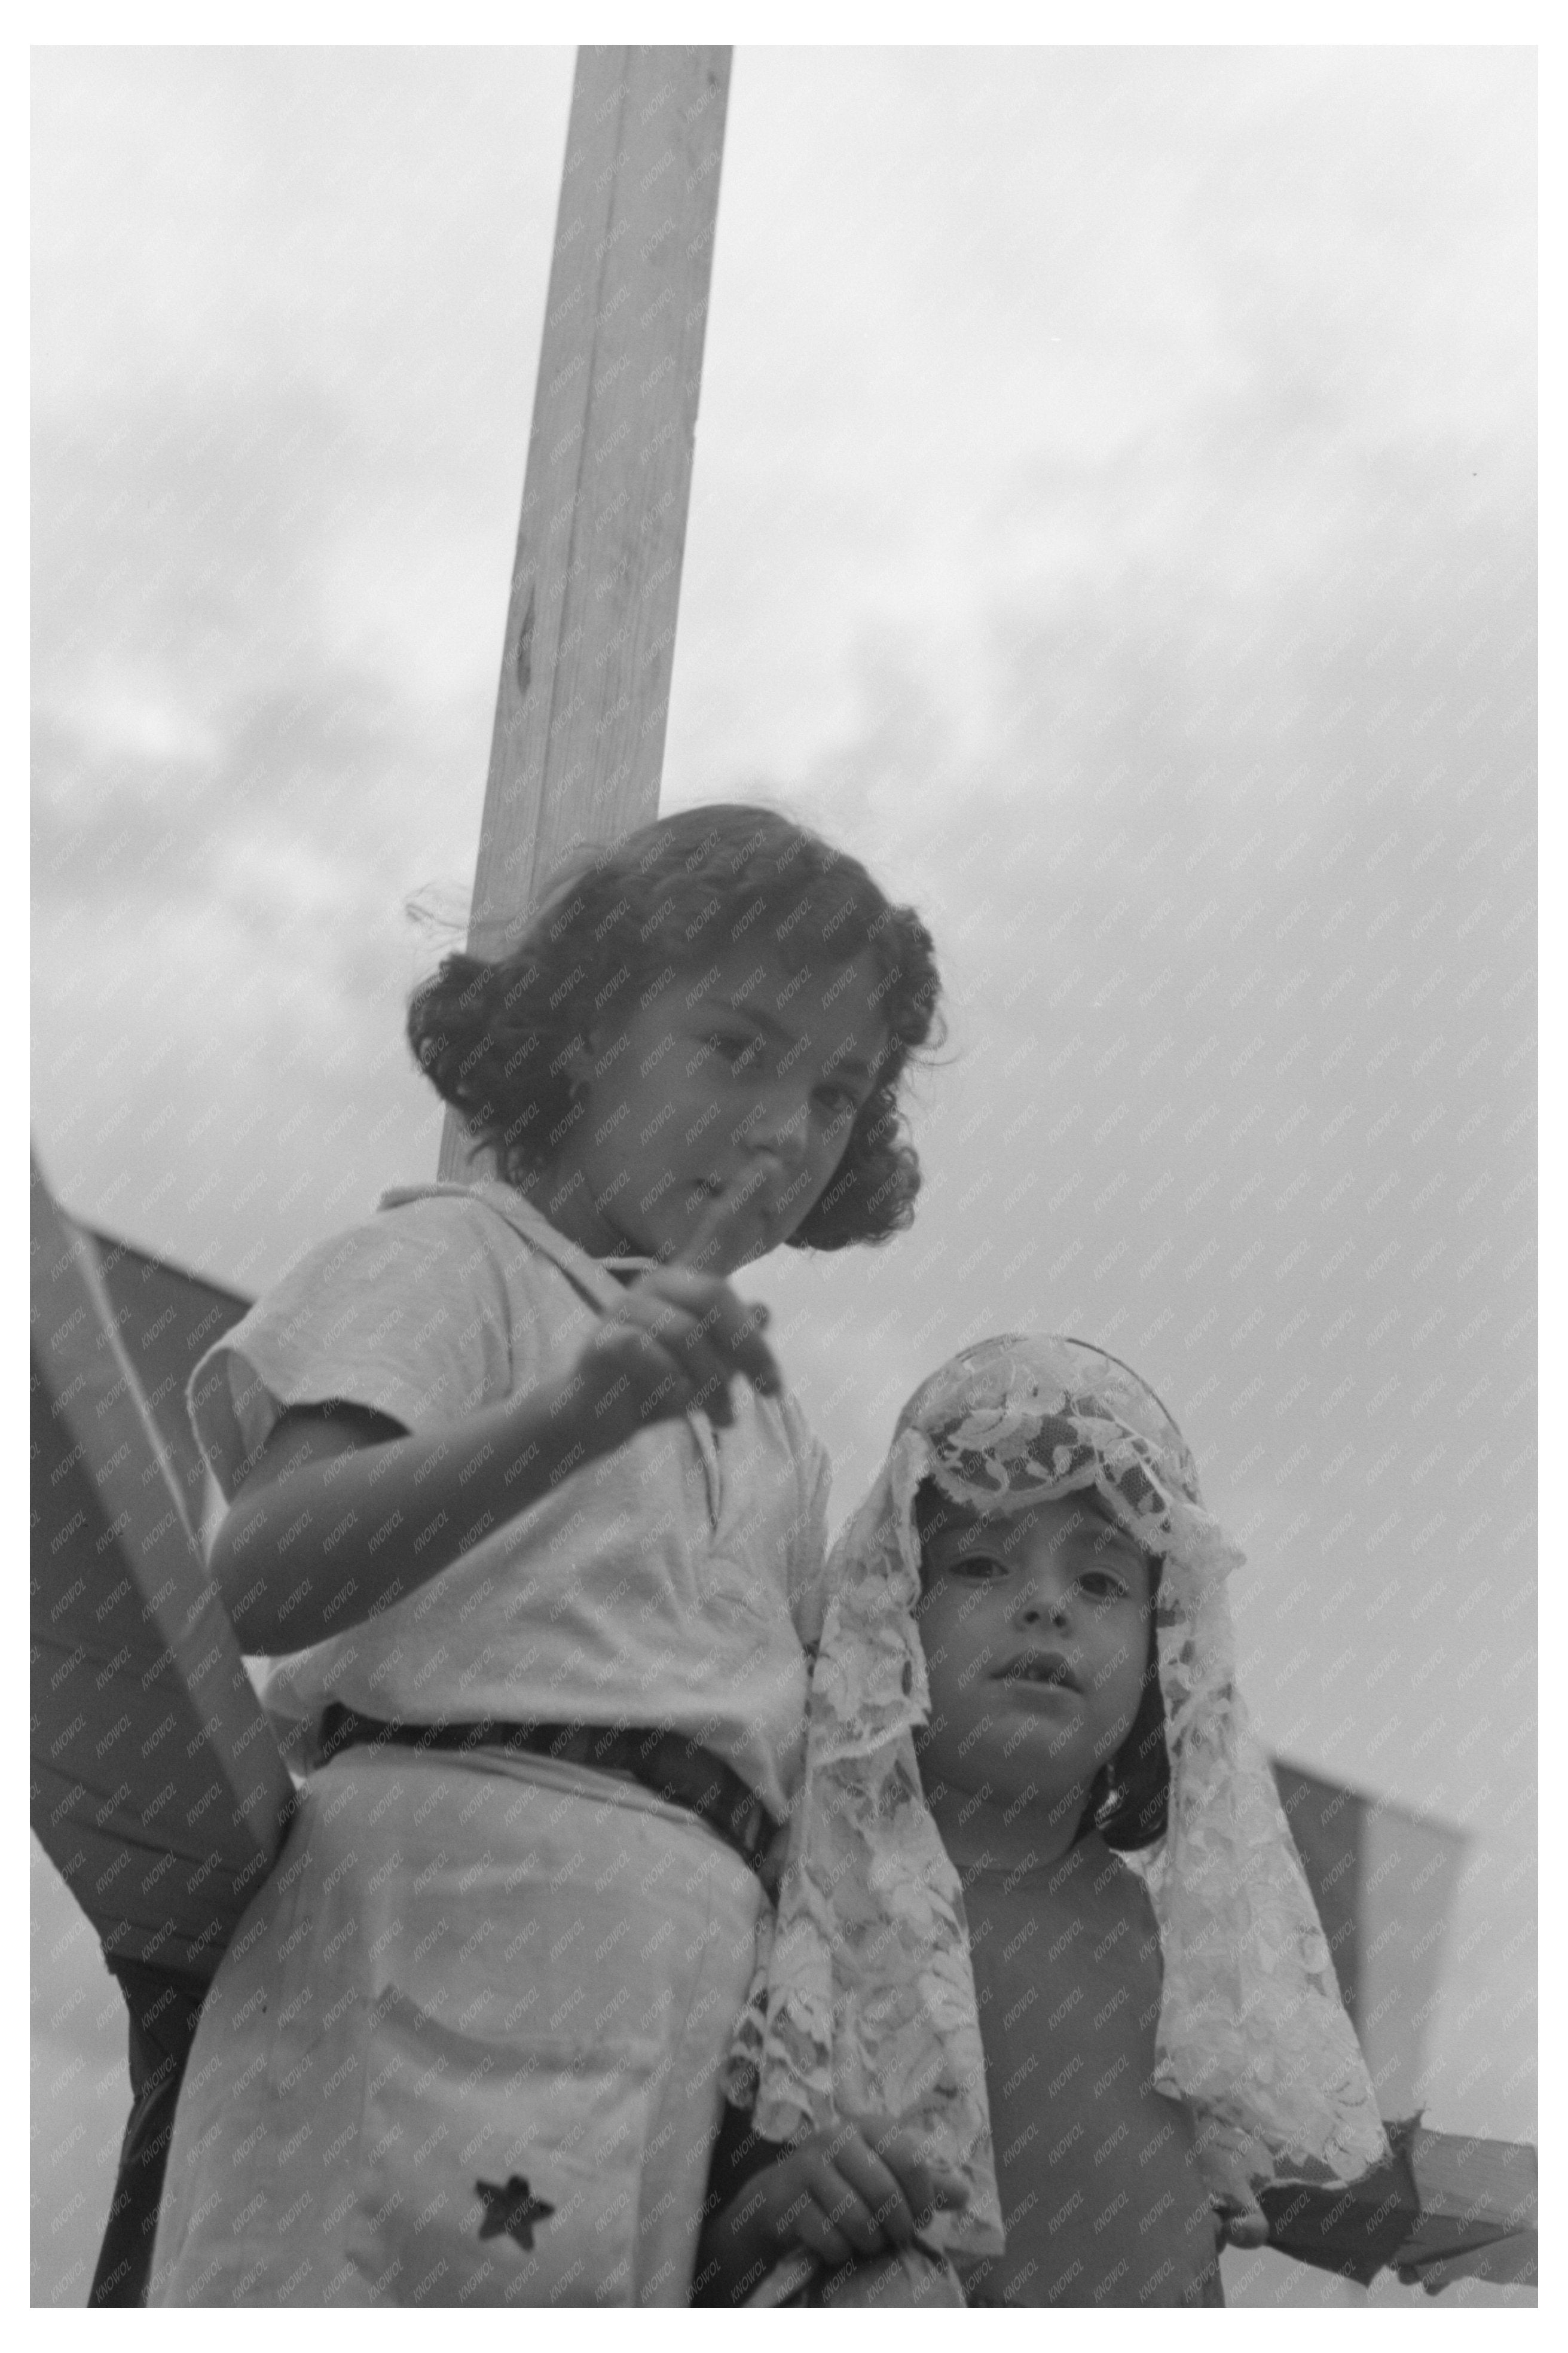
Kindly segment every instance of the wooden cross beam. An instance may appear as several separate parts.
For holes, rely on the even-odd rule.
[[[655,817],[658,800],[711,265],[731,52],[721,47],[582,48],[578,58],[471,909],[469,951],[493,956],[514,942],[552,868],[579,845],[609,840]],[[439,1173],[457,1176],[474,1158],[458,1123],[447,1117]]]

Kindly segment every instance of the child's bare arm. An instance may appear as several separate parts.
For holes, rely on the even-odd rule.
[[[708,2297],[725,2302],[731,2292],[755,2286],[782,2253],[801,2246],[832,2267],[910,2243],[933,2209],[963,2203],[963,2180],[929,2159],[917,2135],[879,2120],[862,2118],[859,2126],[845,2123],[781,2151],[775,2162],[754,2175],[704,2229],[696,2267]]]
[[[435,1432],[404,1433],[384,1417],[349,1407],[287,1412],[272,1432],[215,1536],[209,1565],[244,1648],[270,1654],[300,1648],[356,1624],[426,1583],[489,1533],[550,1493],[560,1481],[654,1424],[701,1405],[721,1426],[731,1420],[728,1383],[738,1373],[769,1394],[779,1387],[778,1370],[760,1334],[761,1316],[722,1282],[673,1267],[644,1277],[595,1328],[570,1372]]]

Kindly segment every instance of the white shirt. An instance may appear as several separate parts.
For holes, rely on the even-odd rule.
[[[273,1662],[263,1689],[275,1714],[309,1723],[334,1698],[369,1716],[412,1722],[481,1718],[666,1725],[703,1741],[781,1817],[800,1782],[808,1661],[822,1613],[828,1459],[792,1399],[764,1399],[737,1381],[733,1427],[717,1433],[702,1413],[658,1426],[564,1479],[553,1493],[498,1526],[426,1585],[365,1623]],[[511,1187],[489,1182],[393,1190],[374,1219],[315,1248],[201,1360],[189,1388],[195,1430],[226,1497],[285,1409],[342,1400],[385,1413],[412,1431],[434,1431],[567,1368],[621,1287]]]

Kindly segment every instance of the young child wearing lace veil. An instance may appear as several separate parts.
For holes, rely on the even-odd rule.
[[[1237,1690],[1226,1577],[1244,1557],[1205,1508],[1191,1452],[1154,1392],[1114,1357],[1074,1339],[1004,1335],[963,1351],[926,1381],[902,1410],[887,1463],[833,1549],[828,1609],[809,1703],[806,1781],[794,1819],[775,1932],[736,2045],[694,2293],[702,2300],[1155,2306],[1219,2304],[1218,2245],[1264,2235],[1255,2189],[1272,2179],[1351,2180],[1385,2153],[1375,2099],[1270,1775]]]

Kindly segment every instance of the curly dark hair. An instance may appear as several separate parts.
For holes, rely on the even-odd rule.
[[[789,1240],[791,1247],[828,1250],[888,1238],[910,1225],[921,1176],[897,1100],[910,1058],[938,1039],[940,983],[931,938],[913,909],[890,903],[861,863],[800,825],[762,806],[722,802],[670,816],[580,858],[562,873],[520,943],[497,959],[454,952],[412,997],[406,1031],[419,1066],[478,1141],[489,1147],[506,1181],[524,1187],[546,1173],[574,1113],[568,1064],[591,1032],[676,977],[704,969],[713,955],[753,936],[791,976],[824,964],[839,970],[870,950],[880,972],[874,997],[889,1042],[830,1182]]]
[[[1113,1757],[1096,1772],[1075,1834],[1074,1844],[1094,1831],[1117,1852],[1138,1852],[1157,1843],[1165,1833],[1168,1812],[1170,1770],[1157,1650],[1157,1599],[1163,1559],[1151,1554],[1149,1642],[1140,1700],[1131,1725]],[[918,1487],[914,1502],[915,1528],[922,1549],[921,1574],[922,1593],[927,1588],[922,1548],[930,1537],[957,1518],[969,1518],[929,1479]]]

